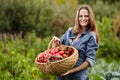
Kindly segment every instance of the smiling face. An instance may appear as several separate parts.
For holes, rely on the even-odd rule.
[[[78,20],[79,18],[79,23],[81,27],[86,27],[87,26],[89,22],[89,18],[88,11],[85,9],[81,9],[79,13],[79,17]]]

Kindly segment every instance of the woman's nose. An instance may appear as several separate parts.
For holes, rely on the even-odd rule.
[[[82,18],[83,19],[85,19],[84,15]]]

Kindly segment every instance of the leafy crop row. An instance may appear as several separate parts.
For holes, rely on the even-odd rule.
[[[29,33],[29,38],[26,38],[22,40],[16,39],[15,41],[11,41],[7,40],[6,43],[6,48],[4,45],[5,43],[1,41],[0,44],[0,75],[0,79],[3,80],[43,80],[41,79],[48,80],[55,80],[55,76],[49,75],[44,74],[40,72],[38,68],[36,67],[35,63],[35,59],[38,54],[38,53],[43,52],[47,48],[50,38],[51,37],[47,37],[42,40],[42,39],[36,37],[34,33],[30,34]],[[93,68],[89,68],[89,76],[90,80],[105,80],[105,78],[108,73],[117,72],[117,73],[120,72],[120,62],[112,59],[108,62],[106,59],[98,58],[97,59],[96,63]],[[117,75],[119,75],[118,73]],[[98,53],[99,55],[99,52]]]

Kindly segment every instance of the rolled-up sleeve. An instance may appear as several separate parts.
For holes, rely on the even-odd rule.
[[[86,54],[86,61],[89,62],[90,66],[92,67],[93,66],[95,62],[96,52],[98,48],[98,44],[97,44],[95,35],[92,35],[89,40],[87,45]]]

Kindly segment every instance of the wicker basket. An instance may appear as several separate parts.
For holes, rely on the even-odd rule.
[[[55,61],[57,62],[53,62],[41,63],[37,62],[37,58],[36,57],[35,62],[37,66],[40,70],[42,72],[46,74],[54,75],[59,76],[64,73],[71,69],[72,67],[73,69],[73,67],[76,63],[78,59],[78,52],[73,46],[72,48],[74,49],[74,53],[70,56],[61,60]],[[67,47],[72,47],[70,46],[69,46]]]

